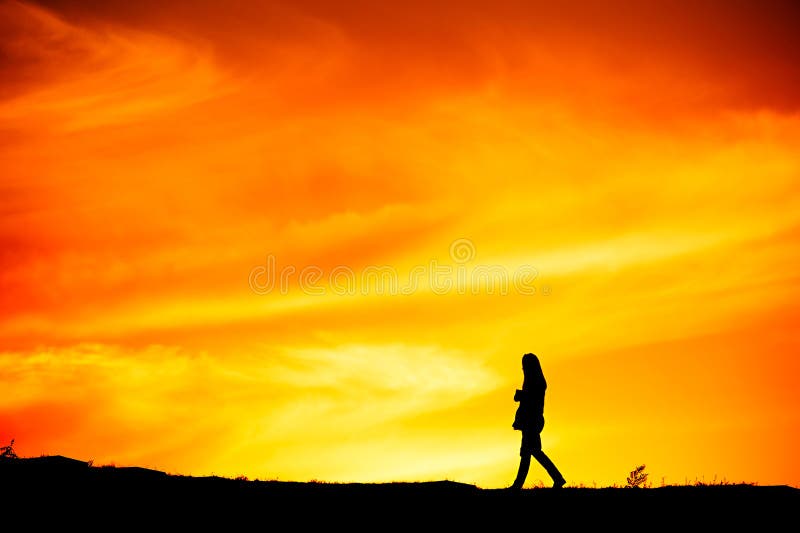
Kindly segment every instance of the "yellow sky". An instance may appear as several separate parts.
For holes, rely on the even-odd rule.
[[[523,352],[539,354],[548,383],[543,445],[571,484],[623,484],[629,471],[644,462],[655,484],[712,479],[800,485],[797,304],[800,225],[800,124],[796,49],[788,13],[701,1],[693,11],[623,2],[608,10],[595,2],[576,3],[562,13],[541,3],[410,4],[387,13],[372,6],[318,2],[254,3],[107,3],[89,8],[74,1],[33,3],[0,2],[0,385],[0,441],[14,438],[20,455],[50,453],[196,475],[212,474],[288,480],[373,481],[452,479],[492,487],[509,485],[516,471],[520,433],[511,430]],[[507,289],[491,291],[474,273],[506,276]],[[396,276],[398,290],[379,290],[368,273]],[[286,286],[264,291],[268,271],[288,276]],[[530,482],[547,477],[534,466]]]

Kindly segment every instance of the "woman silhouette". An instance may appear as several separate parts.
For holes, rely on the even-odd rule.
[[[543,414],[545,393],[547,386],[539,360],[535,354],[527,353],[522,358],[522,366],[524,377],[522,389],[516,390],[514,400],[520,404],[516,413],[513,428],[522,432],[522,439],[520,453],[520,464],[516,479],[511,487],[513,489],[521,489],[524,484],[529,469],[532,455],[544,467],[552,479],[554,488],[561,488],[566,482],[561,474],[554,464],[542,450],[540,433],[544,425],[544,419]]]

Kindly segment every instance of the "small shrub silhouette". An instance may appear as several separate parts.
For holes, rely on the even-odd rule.
[[[647,482],[648,474],[644,472],[646,465],[643,464],[635,468],[630,474],[627,478],[626,488],[645,488],[650,486]]]
[[[18,457],[16,453],[14,452],[13,447],[15,441],[13,438],[8,446],[0,447],[0,458],[7,459],[13,459]]]

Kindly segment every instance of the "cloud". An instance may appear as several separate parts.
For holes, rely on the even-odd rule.
[[[418,417],[427,411],[455,406],[493,389],[499,382],[491,370],[455,351],[436,347],[393,344],[290,347],[262,346],[259,352],[239,355],[198,353],[176,347],[152,345],[137,350],[121,346],[84,344],[63,348],[43,348],[25,353],[6,352],[0,355],[0,382],[7,394],[0,411],[4,437],[16,437],[21,451],[71,453],[81,457],[93,456],[105,461],[139,461],[171,468],[190,464],[174,456],[184,452],[210,469],[219,464],[219,457],[202,457],[202,450],[180,451],[181,444],[197,439],[208,439],[208,447],[219,441],[249,451],[254,468],[261,463],[258,452],[290,440],[301,448],[308,442],[327,442],[329,447],[348,447],[347,439],[372,428],[395,424],[401,419]],[[62,405],[57,409],[47,409],[48,401]],[[59,419],[72,421],[62,428]],[[31,416],[38,427],[49,431],[36,431]]]
[[[11,96],[0,102],[0,116],[7,129],[75,131],[136,121],[212,98],[232,89],[223,85],[231,83],[203,50],[195,46],[190,47],[166,36],[111,27],[95,28],[76,26],[43,9],[19,2],[4,2],[1,7],[7,32],[3,44],[4,50],[10,57],[7,62],[12,84],[16,87]],[[28,71],[29,64],[36,64],[36,71]]]
[[[789,316],[797,293],[798,168],[797,55],[793,7],[699,4],[580,2],[569,9],[538,2],[365,4],[360,6],[322,2],[56,2],[0,4],[0,346],[0,378],[15,391],[2,413],[0,428],[13,428],[22,450],[141,462],[187,473],[227,472],[338,479],[444,475],[451,471],[498,481],[517,447],[507,419],[519,376],[519,354],[535,350],[555,373],[547,444],[578,450],[586,407],[593,397],[578,390],[560,398],[559,364],[586,359],[596,365],[592,381],[635,380],[642,366],[619,364],[602,372],[606,354],[628,347],[635,361],[655,343],[680,342],[688,360],[706,361],[695,339],[713,333],[722,357],[701,369],[712,380],[718,364],[735,368],[749,357],[731,327]],[[301,292],[295,278],[288,294],[255,295],[248,286],[249,273],[272,253],[280,266],[348,267],[358,274],[370,265],[394,267],[403,281],[414,266],[451,263],[450,243],[470,238],[478,252],[470,266],[536,267],[536,287],[550,286],[550,295],[435,294],[423,285],[410,295],[314,296]],[[765,331],[778,364],[792,359],[790,322]],[[607,444],[597,455],[614,454],[627,419],[609,407]],[[624,393],[609,396],[607,405],[630,401]],[[464,450],[452,452],[453,435],[464,439]],[[766,377],[760,386],[767,391],[779,378]],[[587,478],[600,471],[587,462]]]
[[[552,96],[585,104],[584,112],[600,101],[616,100],[615,114],[624,113],[623,106],[667,120],[677,111],[690,114],[722,108],[797,110],[799,77],[797,36],[793,25],[798,9],[792,2],[772,1],[767,7],[741,3],[730,5],[708,0],[681,7],[665,1],[648,2],[620,1],[609,7],[605,2],[589,0],[556,7],[547,1],[519,2],[407,2],[397,6],[345,5],[314,0],[290,2],[238,2],[230,7],[208,2],[176,1],[167,6],[157,2],[113,2],[92,3],[52,0],[41,4],[79,23],[104,22],[125,27],[192,36],[212,46],[216,54],[239,69],[269,73],[274,58],[291,57],[307,72],[333,61],[338,66],[334,75],[314,79],[321,83],[335,81],[336,87],[310,84],[311,91],[300,89],[295,96],[318,103],[333,102],[337,105],[390,98],[398,103],[408,98],[502,86],[539,97]]]

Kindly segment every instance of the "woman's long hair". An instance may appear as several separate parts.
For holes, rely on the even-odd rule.
[[[538,357],[532,353],[526,353],[522,359],[522,364],[524,377],[523,390],[527,390],[536,389],[544,391],[547,387],[547,383],[544,376]]]

